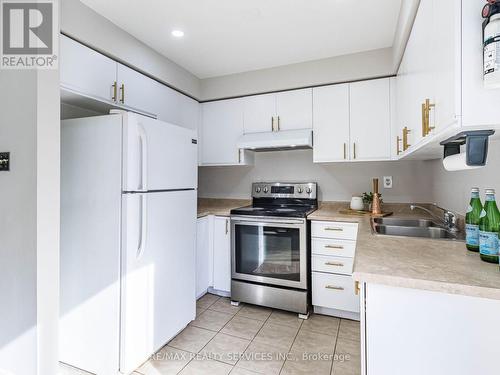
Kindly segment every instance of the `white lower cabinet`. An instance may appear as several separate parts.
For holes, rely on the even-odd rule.
[[[196,248],[196,297],[199,297],[206,293],[208,289],[213,283],[213,252],[209,245],[213,238],[213,229],[211,232],[212,224],[212,217],[208,216],[205,216],[197,219]]]
[[[311,221],[311,242],[312,254],[311,258],[312,280],[312,302],[315,312],[330,315],[359,320],[359,298],[356,294],[354,282],[352,275],[358,227],[357,223],[322,221]]]
[[[219,291],[230,292],[231,286],[231,264],[230,221],[230,217],[220,217],[216,216],[214,219],[214,237],[213,244],[214,248],[213,253],[213,288]]]
[[[362,375],[423,375],[442,375],[446,374],[461,375],[479,374],[484,375],[495,375],[499,373],[498,357],[500,345],[500,325],[496,324],[494,317],[500,316],[500,301],[483,298],[369,283],[364,283],[361,287],[361,296],[365,303],[361,321]]]
[[[230,217],[208,215],[197,219],[197,242],[196,265],[196,294],[197,298],[203,295],[209,290],[214,293],[226,296],[230,296],[231,284],[231,248]]]

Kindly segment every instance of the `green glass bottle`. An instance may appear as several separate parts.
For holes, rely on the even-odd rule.
[[[483,261],[499,264],[499,239],[498,234],[500,227],[500,214],[495,199],[495,189],[486,189],[486,197],[483,210],[481,211],[479,229],[480,256]]]
[[[479,252],[479,225],[481,212],[483,208],[482,204],[480,200],[479,192],[479,188],[471,188],[471,197],[470,201],[465,218],[466,228],[466,248],[471,251]]]

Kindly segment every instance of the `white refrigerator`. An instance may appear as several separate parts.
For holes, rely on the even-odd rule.
[[[185,327],[195,316],[195,249],[197,185],[197,134],[191,130],[128,112],[63,121],[61,136],[61,272],[60,361],[99,375],[130,374]]]

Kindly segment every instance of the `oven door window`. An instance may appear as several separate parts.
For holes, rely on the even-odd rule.
[[[297,228],[292,228],[268,226],[240,225],[235,225],[235,269],[236,273],[251,276],[262,277],[294,281],[300,282],[300,230]]]

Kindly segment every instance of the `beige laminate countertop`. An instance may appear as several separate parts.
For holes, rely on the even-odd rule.
[[[375,283],[399,287],[403,287],[500,300],[500,273],[499,266],[481,261],[478,254],[466,250],[464,242],[404,237],[383,236],[372,234],[369,217],[362,217],[340,214],[340,210],[347,206],[343,204],[325,202],[320,205],[319,209],[310,215],[308,220],[342,221],[359,223],[353,275],[354,279],[361,282]],[[417,216],[422,217],[422,212],[412,214],[401,206],[391,207],[394,211],[394,216]]]
[[[251,204],[251,200],[233,199],[220,199],[202,198],[198,198],[198,210],[197,212],[198,218],[209,215],[224,216],[229,216],[231,209],[237,208],[249,205]]]

